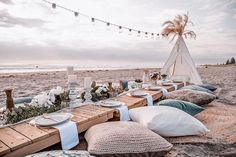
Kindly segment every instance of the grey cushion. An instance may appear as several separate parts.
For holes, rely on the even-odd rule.
[[[168,93],[170,94],[166,97],[169,99],[174,99],[186,101],[199,105],[203,105],[207,104],[211,102],[215,99],[216,99],[216,96],[212,94],[205,92],[203,92],[195,90],[185,89],[180,89],[182,90],[178,90]]]
[[[116,122],[109,122],[96,125],[92,127],[86,132],[85,137],[88,143],[88,152],[97,156],[123,156],[125,155],[134,156],[138,154],[141,155],[144,153],[143,156],[148,154],[152,154],[152,156],[163,155],[167,153],[172,148],[172,144],[171,144],[163,138],[140,124],[133,122],[128,122],[120,121]]]
[[[209,84],[204,84],[200,85],[197,85],[203,88],[205,88],[211,91],[215,91],[217,88]]]
[[[180,89],[188,89],[200,91],[205,92],[212,94],[213,94],[213,92],[205,88],[195,85],[190,85],[188,86],[183,87]]]
[[[205,109],[197,105],[190,102],[180,100],[170,99],[165,99],[167,100],[163,100],[153,105],[166,106],[168,106],[176,108],[181,110],[193,116],[203,111]]]

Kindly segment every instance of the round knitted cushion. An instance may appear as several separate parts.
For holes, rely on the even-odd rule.
[[[116,122],[109,122],[96,125],[92,127],[86,132],[85,137],[88,143],[88,149],[89,153],[96,155],[108,155],[115,154],[118,156],[124,154],[131,156],[133,156],[129,154],[136,154],[136,156],[140,156],[143,153],[155,153],[159,155],[166,154],[172,148],[172,144],[171,144],[163,138],[157,134],[148,129],[141,125],[135,122],[129,122],[120,121]]]
[[[169,94],[167,98],[170,99],[174,99],[186,101],[199,105],[203,105],[208,104],[214,100],[215,98],[216,100],[216,96],[212,94],[200,91],[193,90],[187,89],[180,89],[182,90],[178,90],[171,92],[169,92]]]

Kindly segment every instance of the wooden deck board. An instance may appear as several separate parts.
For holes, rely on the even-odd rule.
[[[2,155],[10,152],[10,148],[2,142],[0,140],[0,157]]]
[[[50,135],[46,132],[42,130],[41,129],[31,125],[27,123],[22,123],[18,125],[11,126],[11,128],[17,131],[18,132],[19,132],[30,139],[30,140],[34,142],[41,139],[46,138]]]
[[[31,143],[30,139],[29,139],[25,136],[10,128],[11,127],[7,127],[5,128],[1,128],[0,131],[0,141],[1,141],[7,145],[11,150],[12,151],[19,148],[27,145]]]

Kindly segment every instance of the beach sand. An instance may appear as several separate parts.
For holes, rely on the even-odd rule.
[[[67,78],[66,72],[61,71],[59,72],[51,72],[29,73],[2,74],[0,74],[0,89],[3,90],[7,87],[13,88],[14,97],[33,96],[38,94],[43,91],[47,91],[54,87],[58,86],[67,87]],[[235,105],[236,108],[236,66],[231,65],[227,66],[223,65],[224,66],[203,66],[200,68],[198,68],[199,73],[202,77],[203,83],[208,83],[213,85],[221,89],[219,93],[218,98],[211,104],[218,103],[222,103],[226,105]],[[223,144],[218,142],[211,144],[175,144],[171,155],[169,156],[215,156],[215,154],[221,154],[219,156],[236,156],[236,143],[232,144]],[[143,69],[133,69],[131,70],[105,70],[93,71],[89,70],[85,71],[76,71],[75,73],[78,77],[78,82],[80,87],[84,86],[83,85],[83,78],[87,76],[91,77],[99,83],[105,83],[109,81],[116,82],[120,80],[128,80],[141,79],[142,77]],[[0,102],[4,102],[5,96],[4,92],[0,92]],[[160,69],[151,69],[157,71]],[[236,135],[236,131],[232,132]]]

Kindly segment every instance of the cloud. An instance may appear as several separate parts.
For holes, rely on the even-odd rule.
[[[0,3],[9,4],[15,4],[11,1],[13,0],[0,0]]]
[[[97,23],[93,26],[90,19],[80,16],[76,17],[71,13],[59,8],[54,9],[48,4],[40,1],[34,2],[26,0],[15,0],[13,5],[4,5],[4,10],[0,11],[0,29],[1,33],[0,40],[0,48],[1,46],[0,59],[1,62],[14,62],[14,60],[24,60],[26,63],[31,61],[38,62],[45,60],[54,60],[61,63],[67,60],[76,60],[80,62],[90,60],[103,62],[106,65],[108,61],[115,62],[128,62],[149,63],[164,62],[168,57],[175,42],[170,43],[163,39],[155,39],[147,38],[143,35],[137,38],[137,33],[133,32],[129,37],[127,30],[122,33],[118,33],[118,29],[113,27],[110,31],[106,31],[106,25]],[[70,2],[62,0],[58,0],[57,3],[72,9],[80,11],[92,16],[106,20],[120,25],[142,30],[159,33],[161,29],[162,22],[168,20],[172,20],[176,14],[181,14],[190,11],[190,18],[196,25],[188,29],[197,32],[197,40],[186,40],[190,53],[197,62],[196,63],[219,61],[223,61],[227,58],[231,57],[235,54],[236,46],[234,42],[236,39],[236,29],[235,21],[231,18],[236,16],[235,1],[229,0],[222,1],[218,0],[183,0],[176,2],[170,0],[158,1],[114,0],[111,4],[110,0],[102,0],[98,1],[90,0],[71,0]]]
[[[23,18],[10,15],[6,10],[0,10],[0,27],[14,27],[15,25],[19,25],[25,27],[40,27],[46,22],[42,20],[41,19],[29,18]]]

